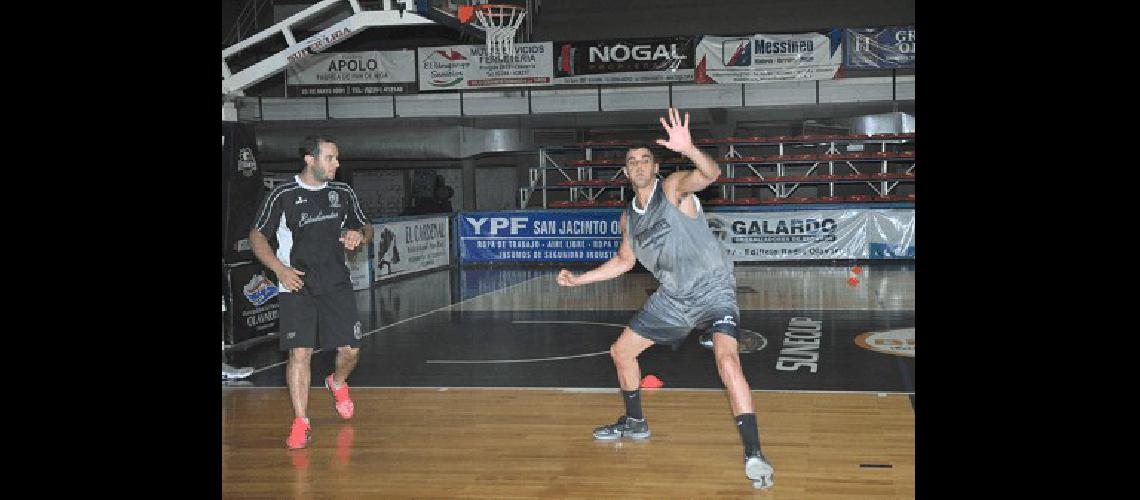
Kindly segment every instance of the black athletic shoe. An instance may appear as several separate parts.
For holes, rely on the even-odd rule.
[[[594,438],[602,440],[612,440],[627,436],[636,439],[642,439],[650,437],[650,431],[646,419],[634,419],[622,414],[615,424],[607,425],[594,429]]]

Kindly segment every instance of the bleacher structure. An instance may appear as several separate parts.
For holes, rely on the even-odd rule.
[[[695,139],[694,143],[716,159],[723,174],[701,196],[704,205],[766,205],[844,203],[913,202],[916,160],[914,133],[892,134],[861,134],[839,135],[764,136]],[[627,201],[628,181],[622,173],[625,151],[631,147],[645,147],[643,142],[612,140],[579,142],[570,146],[544,147],[538,152],[538,165],[530,169],[529,185],[519,189],[520,208],[579,208],[622,207]],[[658,146],[652,149],[660,162],[663,176],[674,170],[693,168],[689,160]],[[796,192],[803,186],[826,187],[827,195],[805,196]],[[855,193],[837,194],[837,186],[858,186]],[[899,185],[910,185],[909,193],[900,193]]]

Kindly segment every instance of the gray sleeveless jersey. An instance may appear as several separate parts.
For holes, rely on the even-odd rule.
[[[627,231],[638,261],[658,279],[663,290],[674,296],[685,295],[705,289],[707,285],[714,283],[726,284],[730,287],[735,288],[732,261],[708,226],[703,210],[693,194],[697,207],[697,219],[691,219],[666,199],[662,188],[663,180],[658,177],[646,209],[640,213],[636,205],[636,195],[626,210],[628,220]]]

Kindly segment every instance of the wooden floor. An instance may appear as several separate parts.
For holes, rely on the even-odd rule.
[[[353,389],[357,417],[347,423],[336,416],[328,390],[315,386],[309,397],[314,439],[309,449],[290,452],[284,446],[292,415],[281,360],[255,373],[253,387],[222,387],[222,493],[225,498],[725,498],[753,497],[794,499],[909,498],[915,497],[915,417],[911,398],[906,394],[753,391],[762,447],[776,469],[774,488],[756,491],[743,475],[742,447],[724,390],[674,389],[643,390],[643,405],[654,435],[646,441],[597,442],[591,437],[592,428],[613,422],[623,409],[616,387],[567,389],[483,388],[415,388],[363,383],[369,370],[364,359],[356,372],[361,385]],[[478,290],[477,296],[460,299],[447,274],[428,274],[364,291],[357,299],[366,328],[382,336],[431,318],[430,311],[634,311],[658,285],[650,275],[630,273],[612,281],[567,290],[554,284],[554,270],[528,276],[527,271],[503,270],[496,285],[466,284],[463,290]],[[848,286],[846,266],[738,266],[736,272],[741,312],[768,310],[868,311],[868,315],[914,310],[914,268],[866,264],[859,286]],[[778,324],[771,329],[773,344],[780,338]],[[496,359],[512,356],[508,345]],[[374,347],[372,359],[389,351]],[[750,381],[755,389],[763,378]]]
[[[724,391],[644,390],[643,405],[654,435],[646,441],[597,442],[591,436],[592,427],[613,421],[621,409],[616,391],[587,391],[503,389],[355,389],[356,417],[343,422],[334,412],[328,391],[314,389],[311,395],[312,444],[307,450],[287,451],[284,446],[291,413],[286,390],[265,388],[223,390],[222,482],[224,498],[516,498],[520,497],[731,498],[752,496],[776,499],[914,498],[915,491],[914,413],[907,395],[754,392],[763,449],[776,468],[775,485],[770,491],[755,490],[743,474],[741,446]]]

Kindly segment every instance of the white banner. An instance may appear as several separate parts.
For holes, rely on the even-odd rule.
[[[450,245],[448,216],[440,217],[425,217],[406,220],[395,220],[374,224],[374,249],[373,270],[374,280],[378,281],[406,274],[449,265]]]
[[[397,51],[381,51],[330,53],[312,55],[286,69],[290,95],[305,96],[348,95],[389,95],[415,92],[415,53],[410,50]]]
[[[914,209],[848,209],[844,210],[812,210],[781,212],[751,212],[741,213],[711,212],[705,213],[709,226],[735,261],[822,259],[914,258]]]
[[[775,35],[756,34],[749,37],[729,37],[703,36],[696,48],[697,65],[694,79],[698,83],[719,84],[730,83],[751,83],[834,79],[843,60],[842,31],[837,29],[828,34],[810,33]]]
[[[501,58],[487,56],[486,45],[472,45],[417,48],[419,90],[457,90],[483,88],[552,85],[554,68],[552,42],[536,43],[518,43],[513,46],[517,49],[517,55]]]

